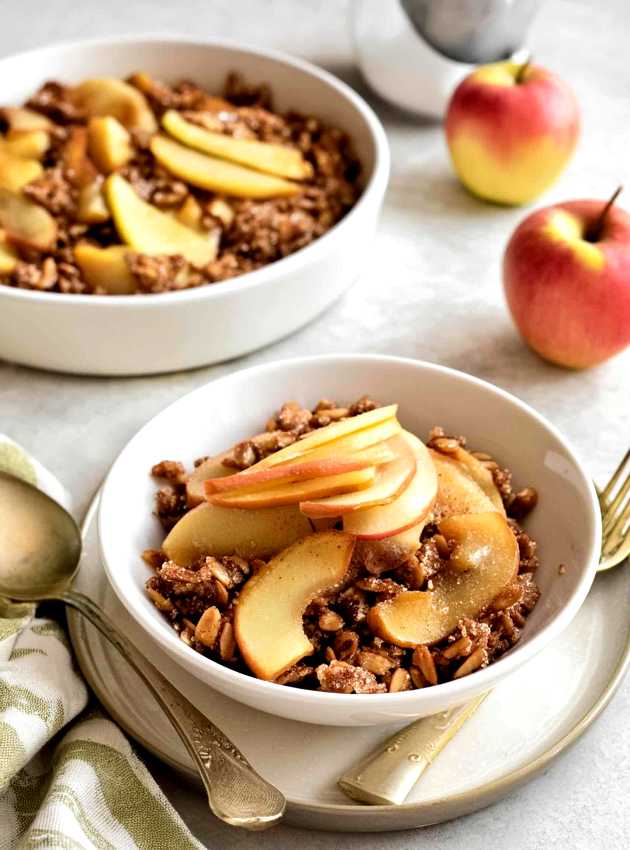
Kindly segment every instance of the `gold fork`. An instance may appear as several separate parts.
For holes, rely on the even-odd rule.
[[[427,718],[423,718],[402,729],[383,743],[367,757],[351,768],[338,780],[339,787],[350,797],[360,802],[381,805],[402,804],[425,770],[474,713],[488,695],[486,693],[465,704]],[[602,516],[602,548],[597,572],[603,572],[623,562],[630,554],[630,448],[604,488],[600,490],[595,484]]]
[[[629,449],[606,486],[601,492],[595,484],[602,514],[602,549],[598,572],[607,570],[617,565],[626,559],[630,553],[630,485],[630,449]],[[623,483],[619,484],[625,472]]]

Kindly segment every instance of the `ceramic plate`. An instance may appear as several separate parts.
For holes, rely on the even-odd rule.
[[[215,692],[212,717],[264,775],[281,789],[288,799],[287,821],[306,828],[354,831],[389,831],[424,826],[461,816],[491,804],[534,776],[575,741],[608,704],[629,664],[630,570],[625,566],[599,576],[581,610],[567,630],[548,647],[496,687],[478,711],[429,768],[403,806],[365,806],[349,801],[336,786],[336,778],[359,758],[366,755],[399,726],[348,729],[299,723],[258,712]],[[102,637],[73,611],[67,611],[71,636],[81,669],[103,705],[131,737],[172,767],[195,779],[194,770],[186,752],[139,679]],[[82,567],[75,586],[99,603],[127,635],[195,705],[208,704],[209,687],[192,677],[147,639],[115,597],[99,561],[94,502],[85,519]],[[199,807],[207,807],[207,801],[199,790]]]

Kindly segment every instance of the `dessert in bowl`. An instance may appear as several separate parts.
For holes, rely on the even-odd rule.
[[[595,492],[570,448],[551,426],[520,401],[474,378],[433,365],[384,357],[338,356],[268,364],[220,379],[183,398],[146,425],[122,452],[106,480],[99,513],[100,543],[109,580],[132,616],[169,655],[210,686],[249,705],[292,719],[337,725],[373,724],[432,714],[483,692],[541,649],[572,619],[588,591],[599,554],[599,517]],[[153,472],[171,480],[156,503],[168,536],[155,517],[155,484],[148,471],[163,459]],[[510,486],[505,467],[513,471],[514,490]],[[352,403],[362,393],[383,404],[363,399]],[[469,452],[457,435],[467,434]]]
[[[383,130],[370,108],[350,88],[316,67],[275,53],[216,43],[146,40],[65,45],[3,60],[0,123],[0,356],[45,368],[104,374],[135,374],[176,370],[237,356],[288,333],[320,312],[355,279],[362,265],[357,245],[374,229],[387,181],[389,157]],[[121,337],[134,338],[134,346],[119,345]]]

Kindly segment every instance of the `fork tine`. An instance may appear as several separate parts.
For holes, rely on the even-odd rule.
[[[600,498],[606,501],[608,500],[620,477],[624,468],[630,459],[630,450],[629,448],[625,455],[614,472],[612,476],[600,494]]]
[[[620,546],[624,539],[630,523],[630,501],[619,513],[614,523],[604,538],[604,543],[602,547],[602,554],[609,555]]]
[[[623,484],[613,499],[603,511],[604,518],[603,525],[604,535],[609,530],[616,521],[619,511],[623,509],[625,503],[630,492],[630,471]]]

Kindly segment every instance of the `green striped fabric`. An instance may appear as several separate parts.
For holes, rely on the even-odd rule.
[[[73,660],[67,636],[60,625],[53,620],[38,618],[33,605],[11,603],[0,598],[0,850],[135,850],[202,850],[135,754],[119,729],[96,710],[88,708],[88,691]],[[0,434],[0,468],[38,485],[70,510],[69,497],[56,479],[8,438]]]

